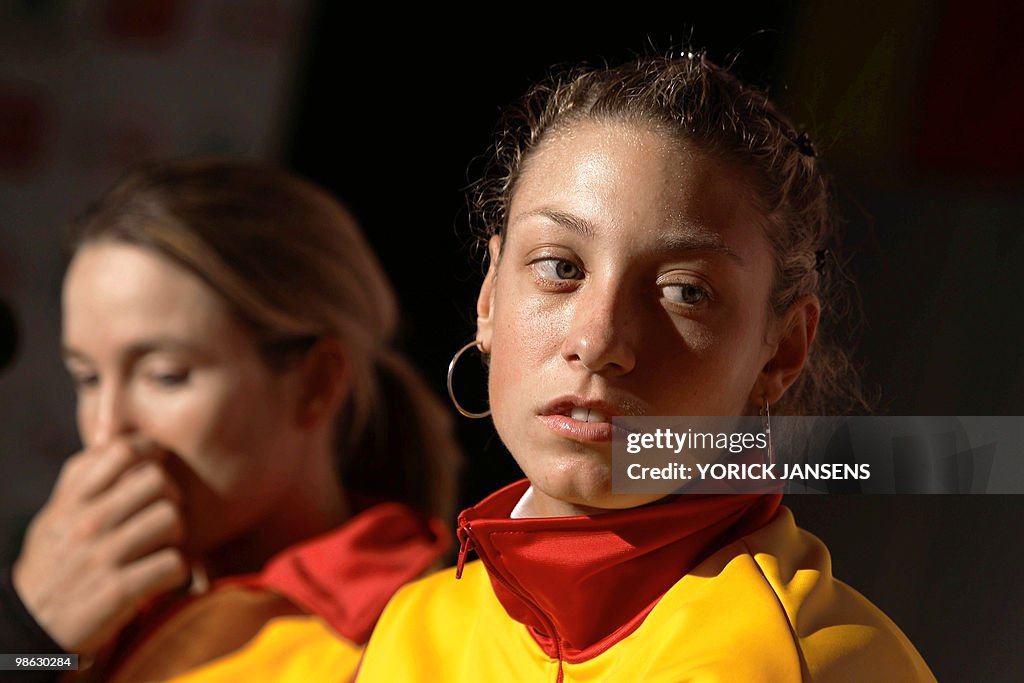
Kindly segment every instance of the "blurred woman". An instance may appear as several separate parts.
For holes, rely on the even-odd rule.
[[[118,681],[348,678],[384,604],[398,587],[433,565],[448,542],[440,521],[451,513],[457,452],[448,417],[409,363],[391,346],[397,326],[397,303],[384,274],[351,216],[326,191],[278,169],[242,161],[189,160],[154,164],[126,176],[72,228],[70,262],[63,286],[63,346],[66,365],[77,387],[77,415],[83,450],[66,461],[50,499],[32,522],[14,571],[6,622],[20,622],[28,651],[64,651],[83,655],[83,678]],[[323,646],[296,661],[295,646],[317,633]]]

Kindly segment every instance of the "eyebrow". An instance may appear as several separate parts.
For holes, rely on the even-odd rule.
[[[537,216],[545,218],[572,232],[584,237],[593,237],[596,231],[594,224],[586,219],[567,212],[546,208],[541,208],[522,215],[520,219]]]
[[[202,347],[170,337],[154,337],[141,340],[130,345],[124,352],[124,356],[130,358],[137,358],[154,351],[171,351],[201,354],[205,351]],[[66,345],[61,346],[61,355],[64,360],[73,360],[90,361],[88,355]]]
[[[673,252],[700,251],[718,253],[724,255],[740,265],[745,265],[743,258],[736,252],[725,245],[717,234],[706,232],[684,220],[678,222],[678,229],[658,236],[657,244],[658,250]],[[591,221],[567,212],[546,208],[541,208],[521,215],[518,220],[537,216],[545,218],[574,233],[587,238],[593,237],[597,229]]]

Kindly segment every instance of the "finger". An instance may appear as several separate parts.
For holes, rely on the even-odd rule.
[[[142,558],[109,575],[108,579],[99,584],[86,601],[93,603],[91,612],[105,614],[101,625],[86,629],[81,629],[75,649],[90,651],[101,646],[126,623],[137,614],[141,606],[154,597],[184,584],[189,577],[188,566],[181,552],[172,548],[167,548]]]
[[[137,605],[159,594],[173,589],[185,583],[190,575],[187,562],[183,554],[176,548],[165,548],[141,558],[126,566],[120,574],[119,579],[126,596],[130,601]]]
[[[85,450],[69,458],[62,468],[54,492],[54,498],[72,498],[78,500],[85,500],[99,492],[130,466],[134,459],[134,454],[127,444],[118,442],[102,450]]]
[[[157,500],[165,499],[180,508],[181,493],[177,485],[162,466],[151,459],[133,466],[126,472],[109,488],[96,497],[90,510],[86,514],[95,515],[95,525],[100,532],[115,528],[130,517]]]
[[[185,536],[184,523],[178,507],[164,498],[154,502],[124,522],[121,526],[114,530],[111,538],[107,540],[111,559],[117,564],[124,565],[160,549],[181,544]]]
[[[134,465],[147,458],[161,459],[165,452],[157,447],[149,441],[134,438],[132,439],[119,439],[101,447],[90,449],[74,457],[75,461],[66,473],[69,480],[65,482],[63,473],[59,484],[76,492],[77,500],[89,500],[107,489],[123,474]]]

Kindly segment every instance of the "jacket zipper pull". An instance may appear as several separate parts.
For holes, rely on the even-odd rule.
[[[456,579],[460,579],[462,575],[464,566],[468,552],[474,549],[474,545],[470,533],[470,526],[467,522],[457,527],[457,535],[460,541],[460,547],[456,569]]]

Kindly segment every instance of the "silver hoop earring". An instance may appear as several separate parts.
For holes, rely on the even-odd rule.
[[[764,399],[764,404],[759,413],[762,419],[762,428],[767,438],[767,456],[765,466],[772,466],[776,464],[772,442],[770,408],[767,399]]]
[[[447,376],[447,388],[450,399],[459,413],[468,418],[477,419],[488,417],[491,413],[490,408],[484,412],[475,413],[468,411],[462,407],[455,396],[453,386],[453,379],[454,369],[458,361],[463,354],[472,347],[476,347],[483,353],[482,345],[476,341],[472,341],[465,345],[455,353],[449,365]]]

